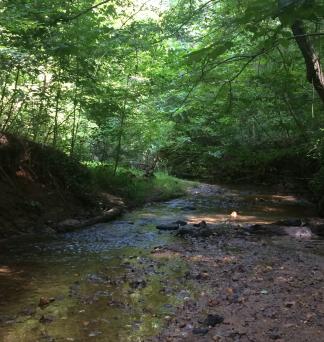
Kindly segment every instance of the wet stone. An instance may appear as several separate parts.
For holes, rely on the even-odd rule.
[[[187,222],[182,220],[178,220],[174,222],[173,223],[173,224],[183,226],[187,225]]]
[[[91,283],[106,283],[110,281],[106,278],[108,277],[103,277],[99,275],[95,274],[89,274],[87,277],[87,281]]]
[[[55,298],[41,297],[39,301],[38,307],[39,306],[41,308],[43,308],[47,306],[51,303],[55,301]]]
[[[273,340],[279,340],[282,336],[278,329],[276,328],[274,328],[270,330],[268,334],[269,334],[269,338]]]
[[[102,334],[102,332],[100,331],[92,331],[94,332],[90,332],[88,336],[91,337],[96,337]]]
[[[158,225],[155,227],[159,230],[168,231],[178,230],[179,228],[179,224],[167,224],[163,225]]]
[[[181,208],[183,209],[181,210],[192,211],[196,210],[198,209],[194,206],[189,205]]]
[[[292,301],[288,301],[290,302],[286,302],[285,305],[287,308],[291,308],[291,307],[295,306],[296,302]]]
[[[201,272],[195,277],[197,280],[205,280],[209,279],[209,273],[205,271]]]
[[[14,323],[16,318],[15,316],[3,315],[1,315],[0,318],[0,324],[7,324]]]
[[[137,281],[133,281],[129,283],[130,287],[134,289],[138,289],[145,288],[147,286],[147,282],[144,280],[135,280]]]
[[[222,323],[224,321],[224,317],[220,315],[216,314],[208,314],[207,318],[203,321],[203,324],[207,326],[215,327],[218,324]]]
[[[77,281],[75,282],[70,286],[69,291],[69,296],[72,297],[78,297],[80,294],[80,289],[81,287],[80,282]]]
[[[36,308],[32,307],[26,307],[28,308],[24,308],[21,312],[20,314],[26,316],[31,316],[35,314],[36,312]]]
[[[55,342],[55,338],[54,337],[49,335],[45,332],[42,332],[40,339],[40,341],[45,342]]]
[[[207,225],[206,220],[205,222],[204,220],[196,224],[193,224],[194,227],[204,228],[208,226]]]
[[[192,331],[193,334],[198,335],[206,335],[209,331],[209,329],[207,328],[194,328]]]
[[[43,324],[47,324],[52,323],[55,319],[55,317],[50,315],[42,315],[39,320],[39,322]]]

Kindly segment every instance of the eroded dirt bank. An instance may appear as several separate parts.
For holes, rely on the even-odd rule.
[[[184,198],[147,206],[125,215],[121,220],[104,224],[98,224],[84,230],[48,237],[12,240],[0,245],[0,339],[6,342],[17,341],[233,341],[322,341],[324,332],[323,281],[324,277],[323,240],[309,227],[314,211],[310,204],[291,195],[254,190],[234,189],[205,185],[199,185]],[[278,222],[273,226],[263,225]]]
[[[121,199],[106,193],[94,193],[89,185],[91,179],[88,170],[76,160],[53,148],[35,143],[9,134],[0,132],[0,240],[15,236],[33,234],[46,234],[67,228],[88,225],[97,221],[109,220],[109,210],[124,207]]]

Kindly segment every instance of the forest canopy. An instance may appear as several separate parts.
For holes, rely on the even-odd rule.
[[[68,1],[50,0],[2,0],[0,7],[0,130],[26,137],[36,142],[54,146],[82,160],[95,160],[120,164],[148,163],[157,159],[175,174],[196,177],[204,175],[234,177],[245,173],[262,175],[285,164],[301,169],[294,176],[309,176],[308,171],[324,176],[321,170],[323,145],[323,133],[324,77],[320,59],[323,54],[324,4],[323,0],[207,0],[201,1],[113,0],[105,1],[83,0]]]

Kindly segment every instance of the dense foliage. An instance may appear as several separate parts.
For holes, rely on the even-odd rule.
[[[312,178],[310,183],[317,193],[322,192],[324,181],[323,172],[324,78],[319,57],[323,55],[323,26],[324,2],[320,0],[192,0],[165,1],[117,0],[110,1],[80,0],[72,1],[44,0],[2,0],[0,11],[0,130],[25,136],[37,142],[52,145],[83,160],[92,160],[139,166],[161,164],[179,175],[229,179],[254,178],[264,179],[277,174],[296,178]]]

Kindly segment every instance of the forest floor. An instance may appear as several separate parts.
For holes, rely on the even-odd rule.
[[[318,342],[323,341],[324,327],[324,240],[313,232],[322,227],[321,219],[315,219],[319,225],[314,225],[315,210],[310,203],[293,195],[263,189],[222,187],[200,184],[192,188],[185,197],[162,203],[152,203],[125,215],[118,221],[96,225],[82,230],[50,237],[10,240],[0,245],[0,337],[4,342],[21,341],[150,341],[275,341]]]

